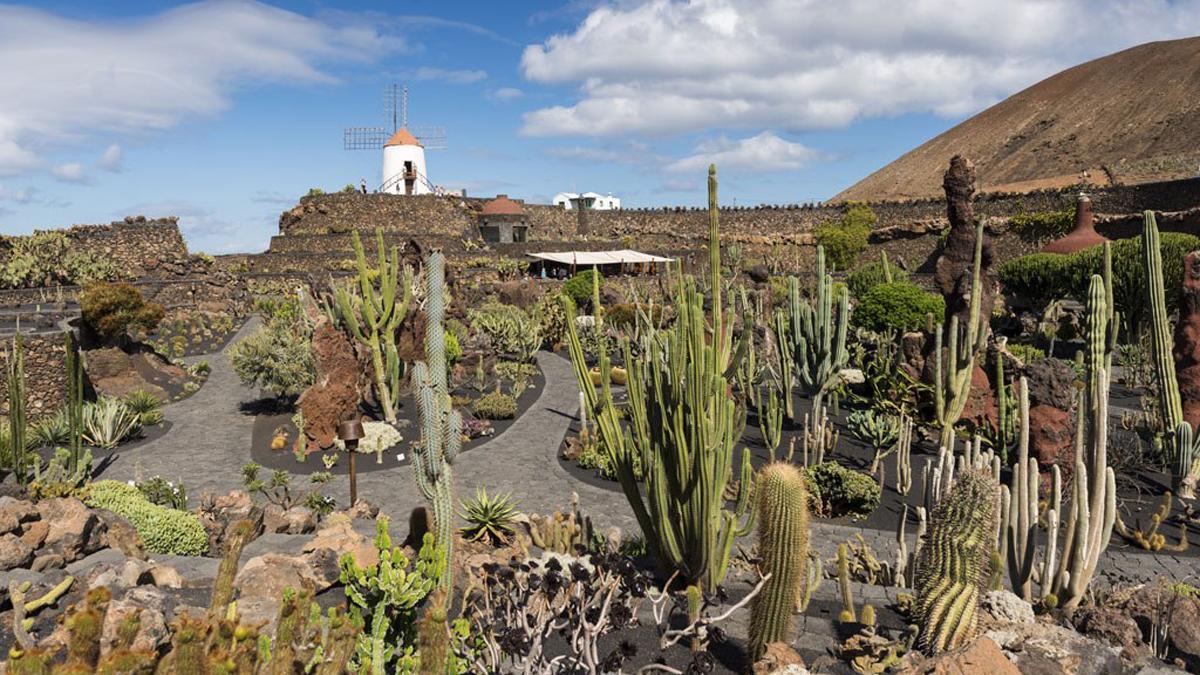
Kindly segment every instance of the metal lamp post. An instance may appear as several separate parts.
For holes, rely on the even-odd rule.
[[[357,500],[356,469],[356,458],[359,441],[365,435],[362,423],[356,419],[341,422],[338,427],[338,438],[342,440],[349,454],[350,507],[354,506]]]

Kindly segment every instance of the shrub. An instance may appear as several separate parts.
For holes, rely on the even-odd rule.
[[[920,329],[925,325],[926,315],[932,313],[936,321],[940,321],[945,311],[944,299],[938,295],[927,292],[911,282],[904,281],[880,284],[868,291],[855,308],[852,314],[852,319],[857,326],[878,332],[887,330],[908,331]]]
[[[495,364],[494,371],[497,376],[503,379],[514,381],[520,378],[529,379],[536,377],[540,372],[536,365],[528,363],[522,363],[511,361],[500,361]]]
[[[111,480],[101,480],[90,485],[85,502],[91,507],[109,510],[126,519],[134,526],[145,545],[147,550],[155,553],[196,556],[208,553],[208,538],[206,530],[198,517],[191,513],[153,504],[134,486]]]
[[[887,282],[884,272],[884,264],[880,261],[875,261],[860,266],[850,273],[847,279],[847,287],[852,297],[860,300],[874,287]],[[908,275],[906,271],[893,264],[889,264],[888,268],[890,272],[892,282],[902,282],[908,280]]]
[[[869,235],[878,219],[867,204],[859,202],[848,202],[845,206],[841,218],[835,222],[827,222],[817,227],[814,233],[817,243],[824,247],[827,260],[837,269],[845,270],[851,268],[860,253],[866,249]]]
[[[82,411],[82,435],[85,442],[101,448],[112,449],[122,442],[139,434],[142,428],[139,414],[120,398],[102,396],[97,401],[85,404]]]
[[[605,309],[603,316],[603,320],[605,324],[614,328],[623,329],[632,329],[636,323],[637,317],[637,313],[635,308],[632,304],[626,303],[621,303]]]
[[[1018,358],[1023,362],[1027,364],[1046,357],[1043,350],[1033,345],[1018,343],[1013,343],[1009,342],[1006,349],[1014,356]]]
[[[243,383],[249,386],[259,386],[278,396],[298,395],[315,380],[315,365],[309,341],[285,322],[273,322],[233,345],[230,356],[235,372]]]
[[[563,292],[570,297],[578,307],[591,309],[593,289],[593,274],[600,274],[599,282],[602,291],[604,283],[603,275],[594,270],[586,270],[576,274],[566,281],[563,287]]]
[[[455,333],[448,331],[444,333],[445,357],[446,365],[448,369],[452,368],[461,358],[463,353],[458,337]]]
[[[528,362],[533,360],[542,343],[538,325],[519,307],[492,302],[479,309],[468,311],[469,319],[476,329],[487,336],[493,347],[498,353],[515,355],[519,360]]]
[[[835,461],[827,461],[820,464],[809,467],[805,471],[810,494],[819,512],[831,518],[849,514],[863,516],[870,514],[880,505],[881,489],[877,482],[869,475],[843,467]]]
[[[516,416],[518,406],[515,398],[500,391],[495,391],[482,396],[473,403],[472,408],[475,415],[480,418],[490,420],[511,419]]]
[[[98,336],[106,342],[122,334],[130,327],[148,332],[154,330],[165,314],[163,307],[157,303],[147,302],[136,288],[127,283],[106,283],[102,282],[89,285],[80,296],[80,303],[83,322]]]
[[[530,312],[531,317],[537,324],[539,328],[539,333],[544,342],[553,348],[563,343],[566,338],[566,328],[567,314],[559,293],[547,293],[541,296]]]
[[[1075,209],[1017,214],[1009,218],[1009,229],[1024,240],[1040,244],[1060,238],[1070,232],[1074,225]]]
[[[998,278],[1008,293],[1031,303],[1033,307],[1040,310],[1056,299],[1067,297],[1070,293],[1070,268],[1072,261],[1072,256],[1050,253],[1036,253],[1014,259],[1001,265],[998,271]]]

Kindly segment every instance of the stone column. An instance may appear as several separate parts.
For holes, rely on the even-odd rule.
[[[946,300],[946,312],[944,320],[948,323],[951,316],[958,315],[960,323],[965,323],[968,319],[975,239],[975,219],[972,202],[976,187],[976,172],[973,163],[967,158],[955,155],[944,175],[943,185],[947,202],[947,212],[950,228],[943,251],[936,264],[935,282]],[[992,270],[992,252],[989,239],[985,232],[982,256],[980,313],[985,322],[990,315],[995,291],[995,279]]]

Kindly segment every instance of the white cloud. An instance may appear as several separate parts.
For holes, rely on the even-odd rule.
[[[36,190],[32,187],[21,189],[16,189],[8,188],[4,185],[0,185],[0,201],[6,201],[18,204],[27,204],[33,201]]]
[[[560,159],[585,163],[624,164],[622,165],[655,167],[670,161],[668,157],[654,153],[647,143],[636,141],[630,141],[617,145],[608,145],[604,147],[576,146],[555,147],[547,149],[546,153],[550,156]]]
[[[350,20],[322,21],[253,1],[211,0],[182,6],[149,17],[118,21],[76,20],[25,7],[0,6],[0,108],[0,175],[24,173],[44,163],[39,156],[49,148],[82,143],[92,134],[137,133],[168,129],[188,118],[219,113],[230,106],[230,95],[239,85],[269,83],[302,84],[335,81],[323,68],[327,63],[352,60],[362,61],[400,46],[395,40]]]
[[[105,171],[114,172],[120,172],[122,169],[123,151],[121,145],[114,143],[108,146],[98,162],[98,166]]]
[[[734,141],[724,136],[699,144],[693,154],[673,162],[666,167],[668,171],[683,172],[699,172],[714,162],[721,169],[749,169],[758,172],[792,170],[801,168],[819,156],[818,152],[801,144],[786,141],[768,130],[755,136]]]
[[[431,67],[420,67],[410,73],[415,80],[435,80],[442,81],[452,84],[471,84],[486,79],[487,75],[486,71],[480,70],[453,70]]]
[[[62,182],[85,184],[91,181],[83,165],[79,163],[68,163],[54,167],[51,172],[56,179]]]
[[[948,116],[970,113],[1070,65],[1149,40],[1188,36],[1200,32],[1200,0],[977,0],[973,3],[920,0],[898,4],[885,0],[634,0],[593,10],[574,31],[525,48],[521,65],[525,77],[546,84],[579,84],[583,96],[576,104],[538,109],[526,114],[523,132],[530,135],[614,135],[633,132],[660,134],[691,132],[715,127],[772,128],[795,131],[844,126],[863,117],[930,111]]]
[[[502,87],[489,93],[490,98],[501,101],[507,102],[519,99],[524,95],[523,91],[517,88],[511,87]]]

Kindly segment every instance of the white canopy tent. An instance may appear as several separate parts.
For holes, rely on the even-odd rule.
[[[657,263],[670,262],[675,259],[640,252],[627,249],[609,251],[578,251],[529,253],[530,257],[561,264],[583,266],[644,263]]]

